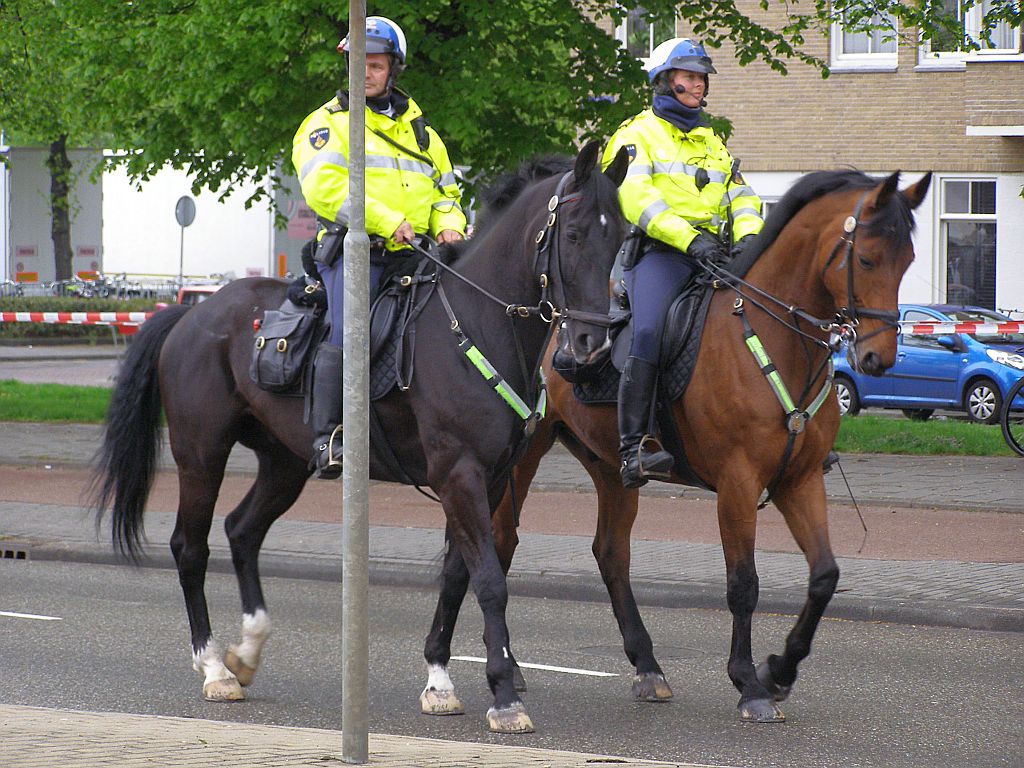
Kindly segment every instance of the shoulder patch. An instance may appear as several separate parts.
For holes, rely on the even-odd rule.
[[[741,185],[745,185],[745,181],[741,174],[737,170],[732,176],[732,183]]]
[[[329,128],[325,127],[321,127],[311,132],[308,137],[311,145],[315,150],[320,150],[327,144],[329,137]]]
[[[634,160],[637,154],[636,145],[632,143],[624,145],[631,163]]]

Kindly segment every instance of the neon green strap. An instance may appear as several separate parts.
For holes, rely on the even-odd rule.
[[[458,345],[481,374],[509,406],[524,420],[529,419],[535,411],[529,407],[505,381],[491,364],[478,349],[468,338],[464,338]],[[546,390],[542,390],[538,405],[537,411],[542,418],[546,407]]]

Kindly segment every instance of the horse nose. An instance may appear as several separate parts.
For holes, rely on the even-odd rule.
[[[576,333],[573,340],[573,348],[577,362],[589,362],[606,343],[607,336],[605,332],[594,329],[583,329]]]
[[[873,351],[869,351],[861,358],[860,367],[863,372],[869,375],[876,376],[880,376],[889,366],[885,365],[880,355]]]

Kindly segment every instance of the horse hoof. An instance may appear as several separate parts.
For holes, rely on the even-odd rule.
[[[441,716],[448,715],[459,715],[464,714],[464,706],[452,690],[441,690],[426,688],[420,696],[421,710],[424,714]]]
[[[527,684],[524,676],[521,670],[517,665],[513,669],[513,682],[514,690],[519,693],[527,692]]]
[[[742,722],[772,723],[785,722],[785,715],[772,699],[755,699],[740,703],[738,707]]]
[[[235,675],[240,685],[245,687],[251,684],[256,672],[256,668],[245,664],[238,656],[235,651],[235,646],[230,646],[225,656],[224,662],[226,667]]]
[[[204,684],[203,691],[204,698],[208,701],[214,702],[233,701],[241,701],[246,698],[236,678],[229,678],[227,679],[215,680]]]
[[[776,702],[785,701],[789,696],[792,689],[792,685],[785,686],[777,684],[774,680],[768,662],[763,662],[757,666],[756,671],[757,680],[766,688]]]
[[[530,718],[526,713],[525,706],[521,701],[502,709],[490,708],[487,713],[488,724],[491,732],[513,734],[534,732],[534,727]]]
[[[652,702],[664,702],[673,699],[673,693],[663,674],[657,673],[647,673],[635,676],[632,687],[633,700]]]

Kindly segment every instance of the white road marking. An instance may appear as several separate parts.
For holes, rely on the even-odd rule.
[[[58,621],[63,620],[62,617],[28,614],[4,611],[0,611],[0,617],[5,617],[40,620],[45,621]]]
[[[616,673],[612,673],[590,670],[549,665],[518,662],[519,668],[535,669],[540,670],[600,677],[613,677],[620,676]],[[455,660],[480,663],[487,663],[485,658],[465,656],[452,656],[451,660]]]

